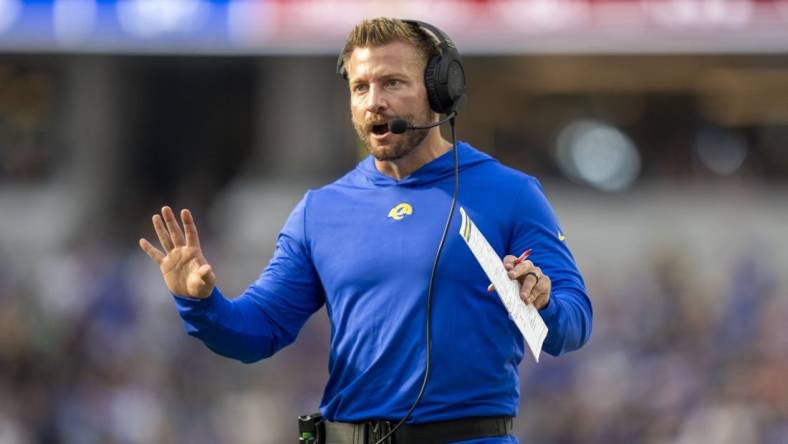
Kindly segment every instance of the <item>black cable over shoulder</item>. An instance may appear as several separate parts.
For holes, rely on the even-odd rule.
[[[435,255],[428,287],[425,328],[426,344],[426,362],[422,384],[420,390],[416,399],[409,409],[406,415],[387,433],[379,440],[374,444],[382,444],[402,426],[410,417],[422,398],[426,389],[429,377],[431,365],[431,308],[432,294],[436,272],[442,250],[444,246],[451,223],[455,209],[459,186],[459,177],[458,154],[455,126],[455,118],[451,118],[449,122],[451,128],[452,144],[454,164],[454,188],[449,211],[444,229]]]

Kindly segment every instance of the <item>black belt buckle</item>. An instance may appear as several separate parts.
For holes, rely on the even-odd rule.
[[[366,433],[366,444],[375,444],[391,431],[391,422],[386,420],[381,420],[379,421],[369,421],[365,423]],[[393,434],[380,444],[395,444]]]

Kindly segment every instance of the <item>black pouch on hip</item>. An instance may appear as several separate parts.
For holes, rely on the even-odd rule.
[[[308,415],[302,415],[298,417],[298,422],[299,444],[325,444],[325,426],[324,419],[320,413],[315,413]]]

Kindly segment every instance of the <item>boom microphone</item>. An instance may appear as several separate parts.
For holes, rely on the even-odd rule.
[[[396,134],[401,134],[408,130],[414,130],[429,129],[440,125],[447,122],[453,118],[457,115],[456,111],[453,111],[445,118],[435,123],[424,126],[416,126],[403,119],[393,119],[388,122],[388,128],[391,133]]]

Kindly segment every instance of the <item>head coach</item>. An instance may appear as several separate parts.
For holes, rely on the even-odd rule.
[[[318,415],[302,418],[299,442],[427,444],[448,443],[517,443],[511,428],[519,403],[518,366],[524,355],[524,340],[496,295],[487,291],[489,281],[460,236],[456,205],[462,205],[499,255],[511,278],[521,281],[521,299],[536,307],[550,330],[542,348],[554,356],[581,347],[591,335],[592,309],[582,278],[538,180],[506,166],[468,144],[454,139],[454,119],[464,96],[464,75],[455,44],[438,28],[423,22],[381,18],[361,22],[350,32],[336,70],[348,82],[353,125],[370,155],[339,180],[307,193],[295,207],[278,236],[275,253],[259,278],[237,298],[227,299],[215,285],[217,278],[201,250],[194,218],[186,208],[180,212],[180,223],[168,206],[152,217],[161,250],[142,238],[139,246],[158,264],[188,334],[198,338],[216,353],[248,363],[268,357],[292,342],[307,319],[325,304],[331,326],[329,376]],[[444,140],[437,125],[451,121],[453,141]],[[516,261],[516,255],[531,249],[530,260]]]

